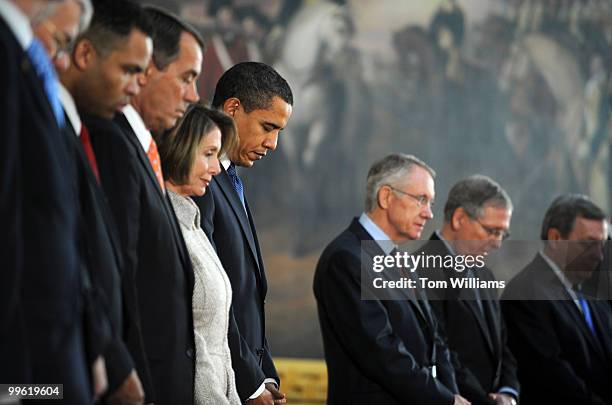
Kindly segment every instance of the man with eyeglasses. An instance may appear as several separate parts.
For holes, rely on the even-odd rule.
[[[67,69],[70,63],[70,50],[77,35],[88,26],[90,20],[93,12],[93,8],[89,0],[63,0],[55,3],[48,7],[45,11],[36,16],[32,22],[32,27],[34,34],[41,42],[54,65],[55,69],[59,72]]]
[[[0,70],[0,219],[7,237],[0,247],[0,369],[0,381],[13,384],[36,383],[40,384],[63,383],[63,404],[86,404],[92,401],[84,348],[81,303],[80,267],[78,247],[76,194],[73,187],[77,177],[68,152],[60,140],[65,121],[57,93],[57,81],[49,58],[40,42],[35,39],[30,24],[37,15],[51,5],[52,1],[34,0],[1,0],[0,5],[0,54],[3,62]],[[1,392],[0,403],[11,403],[15,400]]]
[[[505,325],[501,313],[497,291],[492,289],[455,288],[437,289],[425,289],[431,305],[439,321],[444,336],[451,351],[459,390],[472,404],[515,404],[519,396],[519,385],[516,373],[516,362],[507,345]],[[443,258],[458,255],[469,257],[485,256],[490,251],[501,246],[502,240],[507,239],[513,208],[510,198],[504,189],[487,176],[474,175],[460,181],[451,188],[444,209],[444,223],[442,229],[433,233],[422,251],[425,255]],[[473,278],[489,281],[495,280],[492,272],[486,266],[468,268],[456,266],[452,268],[419,268],[419,276],[434,280],[444,280],[451,286],[450,279]]]
[[[566,194],[557,197],[546,211],[541,227],[542,248],[522,271],[508,283],[502,296],[502,311],[508,327],[509,344],[518,361],[519,375],[522,385],[521,403],[525,405],[548,403],[603,405],[612,403],[612,311],[606,301],[591,298],[582,287],[592,276],[604,258],[604,243],[607,238],[608,226],[605,213],[586,196],[577,194]]]
[[[355,218],[346,230],[326,247],[316,268],[313,288],[316,299],[328,371],[328,403],[333,404],[470,404],[458,392],[448,351],[437,333],[437,322],[424,297],[416,289],[405,298],[390,299],[377,295],[364,298],[365,285],[362,271],[369,272],[374,258],[392,255],[396,244],[420,238],[426,222],[433,218],[434,180],[435,172],[425,163],[412,155],[392,154],[378,161],[371,167],[367,179],[365,211],[359,218]]]

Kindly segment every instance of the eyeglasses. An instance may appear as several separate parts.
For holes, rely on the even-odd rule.
[[[70,53],[70,49],[74,38],[69,34],[57,28],[57,26],[50,21],[46,20],[42,22],[43,27],[51,34],[56,44],[57,49],[55,54],[52,59],[55,60],[60,58]]]
[[[509,231],[501,229],[495,228],[490,227],[483,224],[479,219],[473,217],[469,217],[473,220],[478,223],[485,232],[490,236],[494,237],[498,239],[504,240],[508,239],[511,235]]]
[[[419,208],[421,208],[425,206],[427,206],[431,209],[433,209],[435,202],[434,200],[430,200],[429,198],[424,195],[415,195],[404,191],[394,187],[390,185],[386,185],[394,191],[399,193],[410,197],[416,201]]]

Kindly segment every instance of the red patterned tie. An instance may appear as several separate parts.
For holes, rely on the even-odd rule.
[[[89,162],[93,172],[99,184],[100,180],[99,172],[95,155],[92,146],[89,134],[87,129],[84,124],[81,126],[80,139],[81,143]]]
[[[156,142],[152,139],[148,150],[147,155],[162,191],[165,191],[163,176],[161,166],[159,154],[157,148]]]

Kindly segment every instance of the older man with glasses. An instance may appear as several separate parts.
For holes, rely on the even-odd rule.
[[[63,404],[83,404],[92,402],[83,338],[80,259],[78,248],[78,206],[74,185],[78,179],[70,155],[61,139],[61,132],[65,125],[65,119],[57,93],[57,80],[52,64],[42,44],[35,39],[30,24],[40,12],[45,12],[52,2],[39,0],[2,0],[0,4],[0,52],[3,62],[0,68],[0,199],[0,220],[8,237],[0,248],[0,353],[0,381],[7,383],[63,384]],[[0,403],[12,402],[14,398],[4,398],[1,392]]]
[[[426,222],[433,218],[434,180],[435,171],[413,155],[393,154],[378,161],[371,167],[367,178],[365,211],[359,218],[355,218],[346,230],[327,246],[320,259],[315,272],[314,287],[329,375],[328,404],[335,404],[448,404],[469,404],[458,392],[448,351],[437,333],[437,322],[425,298],[418,289],[413,289],[404,296],[368,295],[367,272],[378,257],[390,258],[397,244],[420,238]]]
[[[90,0],[64,0],[50,5],[45,11],[36,16],[32,22],[32,26],[35,36],[40,40],[58,72],[67,69],[70,63],[70,52],[78,34],[87,28],[92,17],[93,12],[93,8]]]
[[[451,350],[459,391],[473,404],[515,404],[519,396],[519,386],[516,373],[516,363],[506,343],[506,330],[501,313],[497,291],[493,289],[461,288],[432,289],[425,290]],[[487,176],[475,175],[457,182],[451,189],[444,210],[444,224],[441,230],[433,233],[421,252],[427,255],[445,258],[451,256],[477,257],[499,247],[508,236],[513,207],[509,196],[498,184]],[[451,268],[420,268],[419,276],[432,280],[442,280],[452,287],[450,279],[473,278],[488,281],[495,281],[491,271],[486,266],[463,266],[467,260]]]

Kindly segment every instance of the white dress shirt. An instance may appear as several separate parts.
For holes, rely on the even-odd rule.
[[[365,212],[361,214],[358,220],[372,238],[379,246],[385,254],[389,255],[397,246],[391,241],[389,237]]]
[[[147,154],[152,140],[152,136],[150,131],[147,128],[140,114],[136,111],[132,105],[128,104],[122,110],[123,113],[127,120],[137,137],[146,155]]]
[[[24,50],[27,50],[33,39],[33,33],[30,24],[29,18],[15,5],[10,1],[2,0],[0,3],[0,16],[4,21],[15,36],[17,40]]]
[[[81,132],[82,124],[75,102],[72,96],[68,91],[62,84],[58,82],[58,95],[61,103],[66,114],[68,118],[68,121],[72,127],[77,137],[80,137]]]

